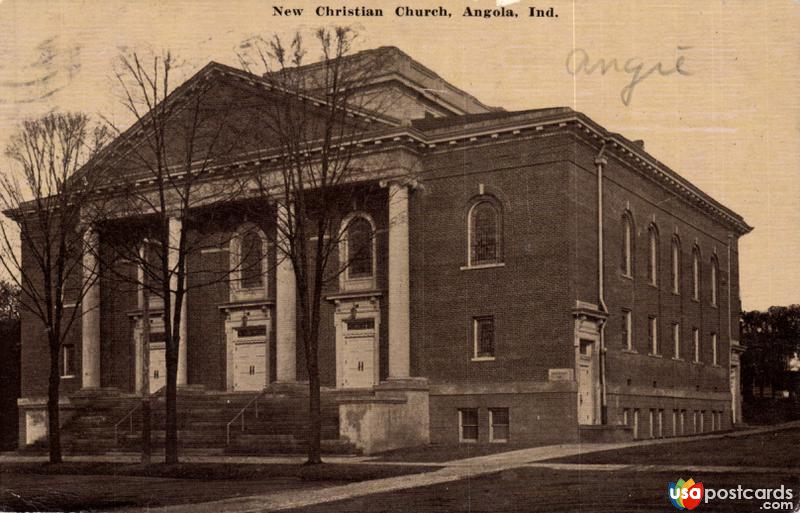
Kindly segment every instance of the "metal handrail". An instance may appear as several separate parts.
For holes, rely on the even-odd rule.
[[[129,420],[129,433],[133,433],[133,415],[140,407],[141,409],[143,404],[140,400],[136,405],[123,416],[118,422],[114,424],[114,444],[117,445],[118,443],[118,428],[125,420]],[[150,395],[151,398],[156,396],[165,390],[166,386],[162,386],[162,387]]]
[[[241,431],[244,432],[245,428],[245,416],[244,414],[249,407],[254,404],[255,416],[257,419],[259,415],[258,410],[258,399],[262,397],[266,392],[266,388],[257,394],[242,408],[239,411],[226,425],[226,446],[230,444],[230,430],[231,426],[237,419],[241,419]]]
[[[125,420],[129,420],[130,424],[130,428],[129,433],[133,433],[133,415],[138,409],[142,407],[143,402],[137,402],[137,404],[124,416],[114,425],[114,441],[115,447],[118,443],[118,428]]]

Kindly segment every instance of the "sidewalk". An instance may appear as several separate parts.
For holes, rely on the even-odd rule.
[[[537,463],[545,460],[637,446],[742,436],[771,432],[800,426],[800,420],[779,425],[745,430],[738,432],[714,434],[699,436],[609,444],[568,444],[531,448],[435,464],[445,468],[425,473],[367,481],[302,492],[283,492],[267,495],[237,498],[204,503],[181,505],[149,509],[150,512],[179,513],[209,513],[226,512],[251,513],[286,510],[369,495],[451,482],[510,469],[526,467],[535,465],[550,468],[564,468],[569,464],[549,463]],[[672,471],[677,468],[673,466],[648,466],[642,468]],[[630,466],[608,465],[591,467],[609,467],[602,470],[616,470]],[[718,470],[725,472],[736,467],[708,467],[708,470]],[[359,462],[367,465],[374,463],[365,458]],[[776,469],[759,469],[758,471],[769,472]],[[403,465],[417,465],[405,461]],[[349,459],[349,463],[355,463],[354,459]],[[138,509],[121,511],[142,511]],[[229,462],[237,460],[224,459]],[[574,468],[580,465],[569,465]]]

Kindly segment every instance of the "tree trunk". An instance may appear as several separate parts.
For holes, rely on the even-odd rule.
[[[50,340],[50,370],[48,390],[47,412],[48,416],[48,431],[49,463],[62,463],[62,458],[60,432],[59,411],[59,389],[60,381],[59,358],[60,345],[58,341]]]
[[[166,410],[165,433],[165,463],[171,464],[178,463],[178,444],[177,421],[177,395],[176,391],[177,365],[177,361],[174,361],[168,349],[167,354],[167,373],[166,396],[165,406]]]
[[[318,369],[318,352],[316,346],[316,340],[310,346],[309,371],[309,428],[308,459],[306,464],[310,465],[322,463],[321,454],[321,412],[320,381]]]
[[[151,409],[149,375],[150,371],[149,367],[150,349],[150,320],[149,297],[143,287],[141,297],[143,298],[142,305],[142,327],[141,334],[142,374],[141,378],[142,386],[142,407],[141,462],[144,464],[150,464],[152,451],[151,444]]]

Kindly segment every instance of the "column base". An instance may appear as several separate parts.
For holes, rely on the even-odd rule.
[[[404,378],[388,377],[385,381],[381,381],[375,388],[376,391],[389,391],[393,390],[418,391],[429,391],[429,386],[428,379],[421,377],[402,377]]]

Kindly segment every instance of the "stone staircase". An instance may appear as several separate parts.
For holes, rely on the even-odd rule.
[[[252,404],[244,414],[244,426],[239,418],[230,427],[231,442],[227,447],[226,452],[234,454],[281,454],[302,453],[306,451],[309,431],[308,426],[308,395],[300,393],[281,393],[279,394],[266,394],[260,397],[258,403],[258,417]],[[336,454],[353,454],[359,452],[349,442],[339,439],[339,412],[336,392],[323,392],[321,398],[322,423],[321,428],[321,445],[323,453]]]
[[[180,449],[200,450],[205,453],[257,454],[266,455],[305,453],[308,439],[308,394],[301,389],[255,393],[228,393],[207,391],[201,388],[190,387],[178,391],[178,440]],[[91,394],[83,393],[70,397],[74,408],[72,416],[62,425],[62,448],[66,454],[92,454],[118,451],[137,452],[141,450],[142,409],[140,397],[105,390]],[[339,394],[334,391],[322,393],[322,453],[351,454],[359,452],[351,444],[339,439],[339,410],[336,400]],[[163,448],[165,436],[165,399],[162,391],[151,399],[151,441],[154,451]],[[30,446],[31,451],[45,448],[48,442],[42,441]]]

